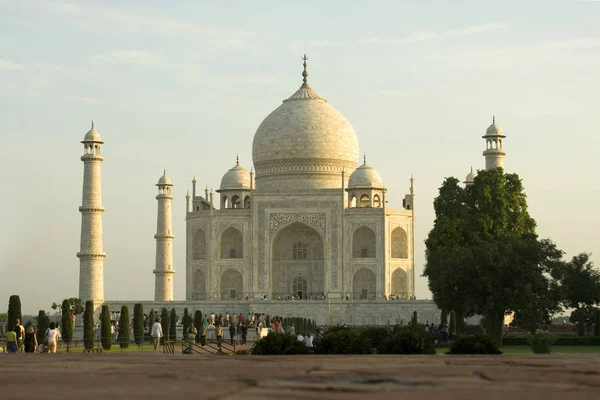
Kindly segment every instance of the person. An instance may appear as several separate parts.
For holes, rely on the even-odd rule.
[[[304,342],[306,347],[307,347],[310,349],[312,349],[313,345],[313,339],[310,333],[310,332],[306,334]]]
[[[17,327],[14,327],[8,326],[7,331],[5,335],[6,339],[6,352],[9,353],[17,353],[18,349],[18,347],[17,342],[18,344],[16,333]]]
[[[297,337],[297,341],[301,342],[305,342],[305,340],[304,336],[300,333],[298,333]]]
[[[203,324],[201,328],[200,343],[203,348],[206,344],[207,326],[209,326],[205,323],[206,324]]]
[[[35,332],[33,325],[29,325],[26,331],[24,341],[24,348],[25,352],[32,353],[36,352],[37,350],[38,344]]]
[[[229,328],[230,338],[230,342],[232,346],[234,343],[236,331],[236,327],[234,325],[230,325]]]
[[[197,335],[197,330],[194,326],[193,321],[189,326],[187,330],[187,336],[186,334],[187,342],[187,349],[190,354],[192,351],[192,347],[195,341],[195,339]]]
[[[23,352],[24,348],[24,338],[25,330],[21,323],[20,319],[16,319],[15,332],[17,336],[17,343],[19,352]]]
[[[246,344],[248,328],[248,326],[244,324],[242,324],[241,329],[241,344],[244,345]]]
[[[56,353],[57,344],[58,340],[61,336],[59,331],[56,326],[55,322],[51,322],[45,336],[46,338],[46,344],[48,348],[48,352],[51,353]]]
[[[217,343],[219,347],[221,346],[221,342],[223,337],[223,330],[221,325],[217,325],[216,333],[217,339]]]
[[[151,335],[153,339],[153,343],[154,349],[155,351],[159,349],[160,339],[163,335],[162,326],[160,322],[160,318],[156,318],[156,319],[151,329]]]

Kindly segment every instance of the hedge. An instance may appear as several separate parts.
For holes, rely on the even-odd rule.
[[[600,346],[600,337],[594,336],[586,336],[582,337],[576,336],[567,336],[563,335],[561,336],[557,336],[557,340],[552,344],[555,346]],[[527,336],[508,336],[503,338],[503,346],[529,346],[530,344]]]

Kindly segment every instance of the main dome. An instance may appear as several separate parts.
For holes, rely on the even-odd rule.
[[[307,74],[305,61],[304,82],[298,90],[265,118],[258,128],[253,141],[253,160],[256,173],[256,181],[257,189],[274,189],[341,188],[341,173],[344,169],[349,175],[356,168],[359,155],[359,146],[356,132],[348,120],[337,110],[308,85],[306,81]]]

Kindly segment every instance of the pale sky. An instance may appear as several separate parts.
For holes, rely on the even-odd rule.
[[[309,84],[347,117],[358,133],[361,150],[385,180],[390,207],[400,208],[412,172],[416,180],[416,275],[423,273],[425,239],[433,223],[433,200],[444,178],[453,175],[463,180],[470,168],[483,169],[484,133],[494,114],[505,135],[505,168],[522,176],[528,196],[530,214],[537,220],[539,236],[552,238],[570,256],[583,251],[599,254],[600,192],[598,185],[600,134],[598,127],[600,100],[600,2],[567,0],[513,1],[308,1],[64,1],[0,0],[0,179],[3,189],[0,211],[0,304],[7,304],[10,294],[20,294],[24,313],[50,308],[51,302],[78,295],[80,213],[82,176],[81,141],[93,121],[104,141],[102,170],[106,300],[153,300],[156,220],[156,183],[164,167],[175,185],[173,206],[175,300],[185,299],[185,194],[195,173],[200,190],[207,186],[217,189],[223,174],[234,165],[237,152],[244,167],[251,168],[251,141],[260,122],[301,84],[302,54],[308,53]],[[431,298],[425,278],[417,278],[417,298]]]

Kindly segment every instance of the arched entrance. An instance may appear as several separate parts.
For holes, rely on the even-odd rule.
[[[353,298],[356,300],[371,300],[375,298],[376,286],[376,278],[374,272],[366,268],[362,268],[354,274],[353,281]]]
[[[221,299],[241,299],[243,296],[243,278],[241,273],[232,268],[225,271],[221,276],[220,285]]]
[[[198,300],[206,298],[206,276],[202,270],[195,270],[193,277],[193,294],[192,296],[193,300]]]
[[[408,299],[408,280],[407,273],[403,269],[399,268],[393,272],[391,282],[391,294],[394,296],[398,296],[399,299]]]
[[[324,244],[319,232],[307,225],[299,222],[295,222],[280,230],[273,239],[271,250],[271,298],[275,299],[293,296],[299,296],[304,299],[315,298],[324,294]]]

